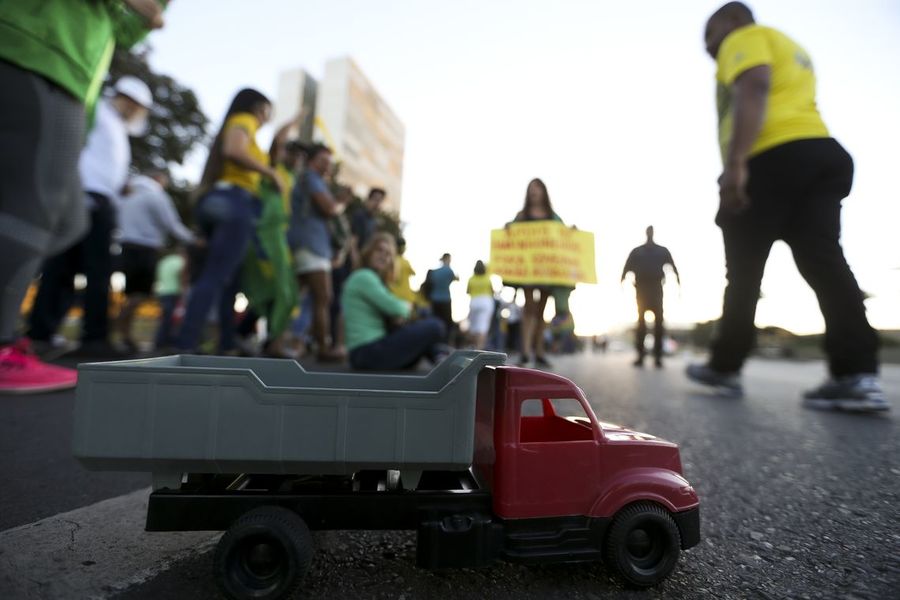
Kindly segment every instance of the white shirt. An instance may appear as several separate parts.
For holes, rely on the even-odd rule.
[[[80,156],[79,169],[83,189],[88,192],[93,192],[114,199],[119,195],[126,181],[131,160],[129,138],[125,121],[107,98],[97,103],[94,125],[87,138],[87,143]]]
[[[116,203],[118,210],[119,240],[124,243],[132,243],[159,249],[165,245],[167,235],[171,235],[184,243],[194,242],[194,235],[182,222],[172,200],[159,183],[148,176],[136,175],[129,181],[129,192]]]

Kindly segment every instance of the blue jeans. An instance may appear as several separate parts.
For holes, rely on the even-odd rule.
[[[233,347],[233,302],[239,283],[239,272],[247,248],[254,231],[254,218],[258,202],[247,190],[233,186],[226,188],[216,188],[201,198],[197,206],[195,215],[196,221],[207,238],[207,256],[202,272],[192,287],[177,345],[182,351],[195,351],[205,324],[206,318],[214,302],[219,298],[220,350],[225,351]]]
[[[423,356],[435,363],[446,333],[445,325],[439,318],[429,317],[405,325],[376,341],[355,348],[348,354],[352,368],[364,370],[394,370],[412,368]]]

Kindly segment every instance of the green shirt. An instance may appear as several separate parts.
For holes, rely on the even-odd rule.
[[[352,273],[345,283],[341,298],[345,323],[345,339],[348,350],[379,340],[387,335],[386,318],[407,318],[410,311],[409,305],[392,294],[374,271],[367,268],[361,268]]]
[[[157,265],[155,291],[157,296],[174,295],[181,295],[181,274],[185,264],[184,258],[178,254],[171,254],[161,259]]]
[[[0,59],[42,76],[64,89],[85,105],[90,114],[99,93],[117,43],[128,50],[148,33],[143,19],[118,0],[0,0]],[[163,7],[168,0],[158,0]]]

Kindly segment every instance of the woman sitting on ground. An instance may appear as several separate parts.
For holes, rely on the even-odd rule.
[[[411,309],[410,305],[393,295],[386,287],[393,275],[396,246],[393,237],[385,233],[378,233],[372,237],[361,253],[362,265],[345,282],[342,294],[346,340],[351,367],[363,370],[393,370],[413,368],[423,356],[436,363],[447,354],[446,347],[440,343],[445,333],[444,325],[439,319],[431,317],[407,323]]]

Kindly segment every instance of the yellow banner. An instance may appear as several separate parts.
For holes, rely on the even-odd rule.
[[[574,287],[576,283],[596,283],[594,235],[588,232],[576,230],[554,221],[513,223],[506,228],[491,231],[490,272],[500,275],[506,282],[525,285],[556,285]]]

